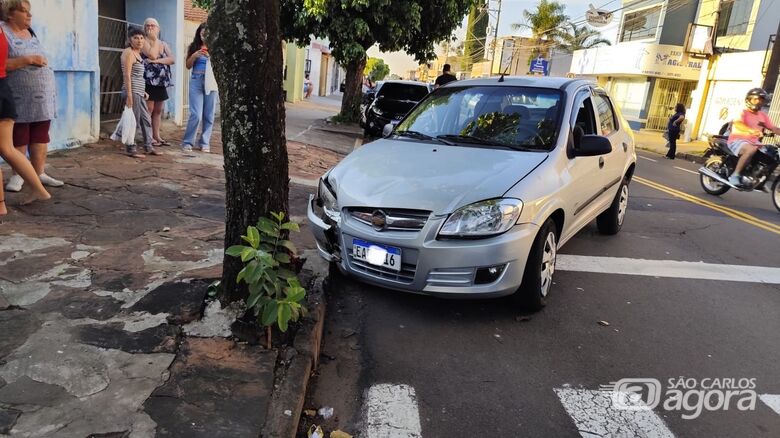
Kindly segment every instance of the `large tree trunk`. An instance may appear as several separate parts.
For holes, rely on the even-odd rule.
[[[360,59],[349,62],[346,66],[346,79],[344,97],[343,95],[341,110],[341,118],[346,121],[350,121],[355,122],[359,120],[360,105],[362,100],[362,92],[363,74],[367,61],[365,56]]]
[[[282,47],[279,24],[280,0],[215,0],[208,21],[209,52],[219,88],[226,188],[225,195],[226,201],[225,248],[242,243],[240,236],[246,233],[247,226],[256,224],[259,217],[268,215],[271,211],[288,212],[288,160],[284,130],[285,110],[282,99]],[[220,297],[223,303],[245,298],[246,288],[237,286],[235,279],[242,266],[241,259],[225,255],[223,260],[222,293]]]

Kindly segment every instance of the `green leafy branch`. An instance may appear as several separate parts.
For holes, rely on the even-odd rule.
[[[227,255],[240,258],[245,265],[236,278],[236,283],[245,282],[250,293],[246,300],[247,308],[252,311],[260,324],[267,327],[276,324],[282,332],[286,332],[290,321],[296,321],[307,312],[301,303],[305,300],[306,290],[301,286],[294,269],[294,259],[298,252],[293,243],[283,237],[290,231],[299,232],[298,223],[284,221],[284,213],[271,212],[272,219],[261,217],[256,227],[248,226],[246,235],[240,236],[248,245],[233,245],[225,251]]]

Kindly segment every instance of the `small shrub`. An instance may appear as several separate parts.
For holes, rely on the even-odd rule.
[[[249,292],[246,302],[248,309],[252,311],[260,325],[269,327],[275,324],[282,332],[286,332],[290,321],[296,321],[307,312],[302,304],[306,294],[305,289],[301,286],[294,269],[297,250],[291,241],[284,239],[284,235],[291,231],[299,232],[298,223],[284,221],[284,213],[270,212],[272,219],[260,217],[256,227],[251,226],[247,227],[247,233],[241,237],[248,245],[236,245],[226,249],[226,254],[240,258],[245,265],[236,278],[237,283],[243,282],[247,285]]]

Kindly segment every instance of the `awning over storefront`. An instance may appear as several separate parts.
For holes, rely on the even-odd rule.
[[[635,42],[633,43],[621,43],[616,45],[576,51],[573,56],[570,72],[577,75],[620,76],[648,76],[672,79],[689,80],[698,80],[703,61],[688,56],[681,46],[665,45],[650,43]]]

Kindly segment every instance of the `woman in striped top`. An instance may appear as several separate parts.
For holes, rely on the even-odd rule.
[[[123,52],[121,56],[121,62],[123,77],[123,91],[126,96],[126,107],[131,108],[135,116],[137,125],[141,128],[142,137],[145,153],[151,155],[163,155],[155,150],[152,144],[152,134],[151,117],[146,102],[148,96],[145,91],[146,83],[144,76],[145,66],[141,57],[141,51],[145,41],[144,32],[134,27],[129,33],[130,45]],[[127,144],[126,149],[126,154],[137,159],[145,157],[138,153],[136,144]]]

